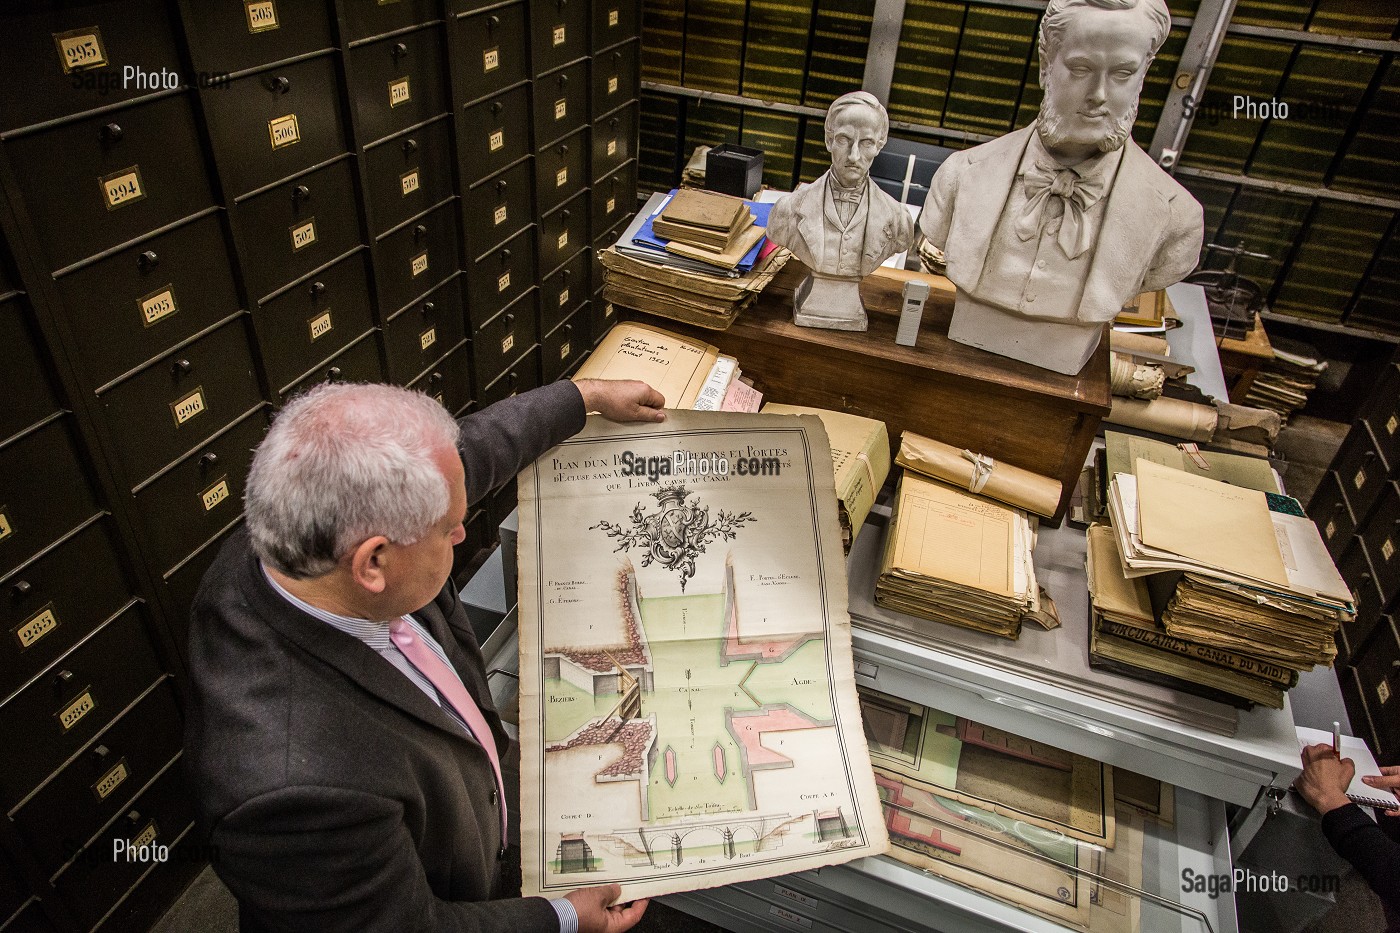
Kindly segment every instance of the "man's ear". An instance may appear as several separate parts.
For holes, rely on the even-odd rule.
[[[383,592],[387,584],[384,572],[384,566],[390,544],[388,537],[380,535],[365,539],[347,555],[351,576],[355,583],[371,593],[378,594]]]

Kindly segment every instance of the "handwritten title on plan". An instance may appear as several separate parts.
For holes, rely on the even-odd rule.
[[[678,476],[694,481],[723,481],[732,476],[776,477],[793,464],[786,448],[747,446],[723,451],[695,451],[677,449],[668,455],[647,455],[632,451],[625,451],[605,457],[584,457],[575,461],[551,456],[550,466],[554,482],[605,481],[609,491],[631,488],[647,483],[656,483],[665,478]]]

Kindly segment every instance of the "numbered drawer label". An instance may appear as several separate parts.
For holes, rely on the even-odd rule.
[[[810,929],[813,925],[811,920],[779,906],[774,905],[769,907],[768,913],[773,916],[790,924],[806,929]]]
[[[298,122],[295,114],[289,114],[269,121],[269,130],[271,145],[274,150],[298,143],[300,139]]]
[[[561,345],[559,357],[562,361],[568,358],[570,351],[570,343],[566,342]]]
[[[603,312],[605,318],[611,318],[614,314],[614,308],[613,303],[609,302],[605,304]]]
[[[420,350],[425,351],[435,344],[437,339],[435,326],[426,330],[420,334]]]
[[[610,197],[606,202],[606,208],[605,213],[610,214],[614,212],[616,205],[615,198]]]
[[[489,73],[499,68],[500,65],[498,48],[492,48],[483,51],[483,73]]]
[[[1326,525],[1324,531],[1325,537],[1330,540],[1335,536],[1336,528],[1335,520],[1329,520]]]
[[[1355,489],[1360,490],[1366,483],[1367,479],[1367,475],[1364,468],[1362,468],[1357,470],[1356,474],[1354,475],[1353,482]]]
[[[429,266],[428,253],[425,251],[411,259],[411,276],[416,277],[427,271]]]
[[[390,82],[389,87],[389,101],[391,109],[411,100],[410,81],[409,77],[405,76]]]
[[[619,11],[616,9],[610,9],[608,13],[607,22],[609,28],[616,27],[619,23]]]
[[[563,250],[567,247],[569,240],[569,232],[566,230],[559,234],[557,241],[557,250]]]
[[[617,139],[611,139],[607,144],[606,150],[608,156],[614,156],[617,151]]]
[[[59,621],[49,605],[23,622],[13,631],[21,651],[28,649],[59,626]]]
[[[558,305],[562,307],[567,304],[569,297],[570,291],[567,287],[559,293],[558,301]]]
[[[331,311],[328,309],[309,320],[308,324],[310,339],[313,342],[331,332],[333,328]]]
[[[138,166],[131,166],[100,179],[105,205],[109,211],[143,200],[146,196]]]
[[[561,187],[568,183],[568,169],[566,167],[558,170],[556,174],[556,187]]]
[[[773,888],[774,893],[784,898],[809,907],[814,907],[818,906],[820,902],[816,899],[782,885],[774,883]]]
[[[1390,538],[1386,538],[1380,549],[1384,560],[1388,562],[1395,553],[1396,549]]]
[[[138,304],[143,325],[148,327],[176,313],[178,309],[171,284],[143,298],[139,299]]]
[[[415,169],[401,176],[401,195],[406,196],[419,190],[420,186],[419,170]]]
[[[91,788],[99,801],[104,800],[123,784],[129,776],[129,771],[124,758],[104,774]]]
[[[140,849],[143,847],[148,846],[155,841],[158,835],[158,830],[156,822],[153,819],[141,832],[128,843],[129,849]]]
[[[508,213],[506,205],[501,205],[495,208],[493,216],[494,224],[499,225],[503,223],[507,220]]]
[[[66,733],[74,727],[87,715],[95,709],[96,702],[90,691],[86,691],[75,700],[56,714],[62,732]]]
[[[502,338],[501,345],[501,351],[503,355],[509,353],[514,346],[515,341],[514,334],[511,333]]]
[[[1385,429],[1388,435],[1394,435],[1399,428],[1400,430],[1400,419],[1396,415],[1392,414],[1385,423]]]
[[[0,540],[4,540],[13,534],[13,527],[6,513],[0,508]]]
[[[554,109],[554,117],[555,121],[565,118],[567,111],[567,100],[562,98],[555,102]]]
[[[201,502],[205,511],[211,511],[230,497],[230,490],[226,477],[221,479],[200,494]]]
[[[170,405],[177,426],[182,426],[193,418],[207,410],[206,401],[201,386]]]
[[[614,76],[608,79],[607,88],[607,93],[610,95],[617,92],[619,85],[618,77]]]
[[[108,63],[100,33],[100,27],[92,26],[53,35],[64,74],[99,67]]]
[[[498,293],[503,292],[509,288],[511,283],[511,279],[510,272],[508,271],[499,276],[497,281]]]
[[[556,47],[566,42],[566,25],[559,25],[553,28],[552,35],[552,44]]]
[[[503,130],[498,130],[491,133],[488,139],[488,143],[490,151],[494,152],[504,147],[504,134]]]
[[[313,244],[317,241],[317,234],[314,217],[303,223],[295,225],[290,228],[291,243],[294,252]]]
[[[249,32],[253,34],[278,29],[279,23],[274,2],[270,0],[253,0],[244,4]]]
[[[1383,680],[1376,685],[1376,692],[1381,704],[1387,703],[1391,696],[1391,690],[1387,681]]]

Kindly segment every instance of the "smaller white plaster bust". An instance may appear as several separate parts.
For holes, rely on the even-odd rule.
[[[863,90],[842,95],[828,109],[825,124],[825,144],[832,157],[832,167],[809,186],[778,201],[772,210],[766,231],[769,238],[792,251],[813,273],[797,290],[795,324],[864,331],[868,322],[858,294],[859,281],[880,266],[888,257],[908,248],[914,239],[913,221],[905,208],[869,180],[870,167],[888,139],[888,115],[878,99]]]

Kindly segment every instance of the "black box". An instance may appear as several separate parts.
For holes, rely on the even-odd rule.
[[[712,148],[706,156],[706,189],[745,198],[753,198],[761,187],[763,167],[763,151],[726,143]]]

